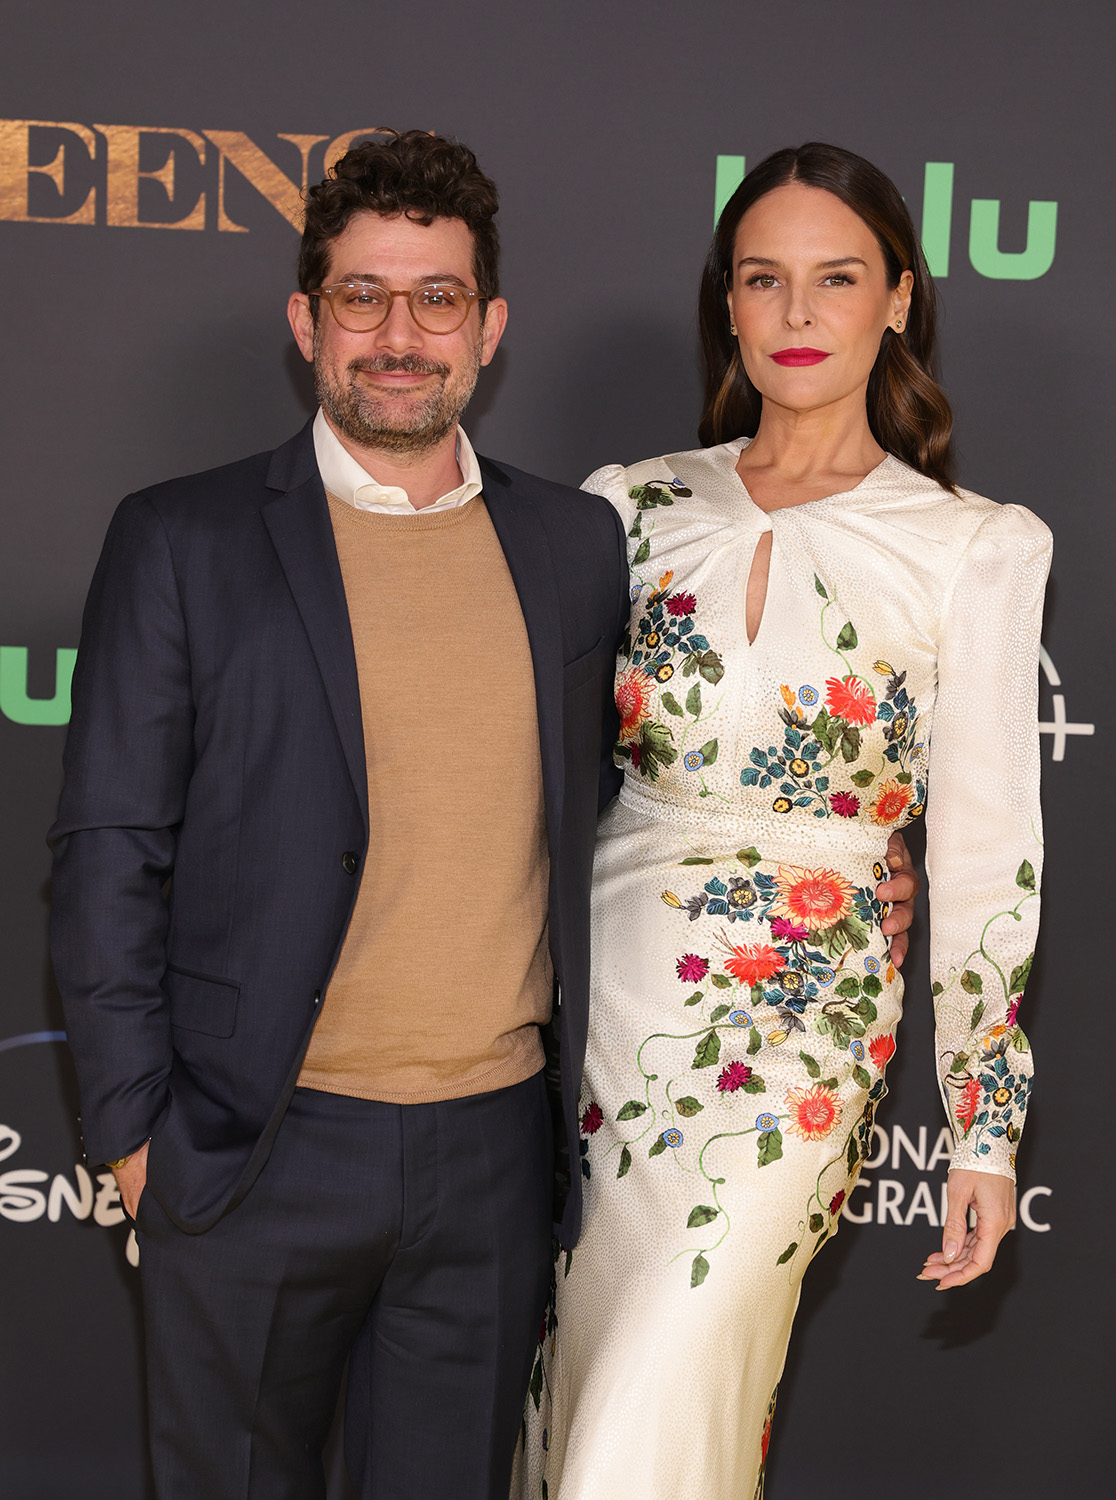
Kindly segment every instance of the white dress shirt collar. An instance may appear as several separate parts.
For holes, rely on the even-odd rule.
[[[412,504],[406,490],[400,487],[381,485],[361,466],[343,446],[319,409],[313,424],[313,436],[317,463],[325,489],[331,494],[360,510],[400,515],[410,515],[443,510],[460,506],[482,492],[482,479],[476,455],[463,429],[458,426],[456,455],[462,483],[431,505],[418,510]]]

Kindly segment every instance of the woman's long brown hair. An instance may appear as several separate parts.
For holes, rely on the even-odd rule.
[[[699,299],[699,326],[703,355],[705,394],[698,434],[704,447],[757,433],[763,398],[746,374],[730,324],[726,293],[732,284],[734,239],[739,222],[751,206],[773,189],[795,182],[830,192],[855,212],[875,234],[885,259],[889,285],[894,288],[907,268],[915,279],[905,333],[885,330],[867,388],[867,413],[872,434],[881,447],[948,489],[955,489],[951,406],[936,380],[936,293],[907,207],[892,181],[866,159],[836,146],[814,142],[773,153],[748,173],[721,213],[703,273]]]

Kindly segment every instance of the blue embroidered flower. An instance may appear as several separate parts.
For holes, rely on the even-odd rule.
[[[820,984],[827,985],[832,983],[835,978],[835,971],[827,967],[813,969],[814,976]]]
[[[749,1027],[753,1024],[751,1016],[744,1010],[731,1011],[728,1017],[729,1022],[734,1025],[743,1028]]]
[[[756,1129],[762,1133],[768,1133],[778,1128],[778,1118],[769,1113],[763,1113],[758,1116],[756,1120]]]
[[[692,771],[700,769],[704,762],[704,754],[699,750],[694,750],[686,753],[683,758],[684,767],[688,770]]]
[[[858,1038],[850,1044],[849,1049],[852,1055],[857,1062],[862,1062],[865,1056],[865,1048],[862,1042]]]
[[[643,586],[642,584],[632,585],[630,592],[630,598],[632,603],[637,602],[642,592]]]
[[[869,956],[864,959],[864,967],[866,971],[872,974],[879,974],[881,966],[879,960],[873,956]]]
[[[819,695],[817,690],[813,686],[805,685],[799,688],[798,696],[801,703],[806,706],[814,706],[818,701]]]
[[[683,1141],[683,1137],[682,1132],[675,1128],[671,1128],[663,1132],[661,1138],[664,1144],[669,1147],[675,1148],[681,1145]]]

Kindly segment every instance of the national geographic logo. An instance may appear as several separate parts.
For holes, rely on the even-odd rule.
[[[244,232],[249,228],[234,217],[228,201],[234,176],[248,182],[295,230],[302,231],[302,195],[310,179],[318,180],[357,140],[394,133],[379,127],[345,131],[337,135],[279,134],[266,150],[241,131],[93,124],[0,119],[0,220],[25,223]]]
[[[1025,246],[1021,249],[1001,250],[1001,199],[973,198],[970,205],[968,249],[970,264],[983,277],[1000,280],[1034,280],[1049,272],[1055,257],[1058,206],[1056,201],[1034,200],[1028,202]],[[949,274],[955,212],[955,165],[947,162],[927,162],[924,171],[922,205],[922,243],[929,270],[935,278],[944,278]],[[717,155],[715,179],[715,222],[745,175],[745,156]]]

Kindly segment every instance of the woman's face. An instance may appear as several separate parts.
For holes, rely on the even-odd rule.
[[[814,410],[859,395],[861,401],[886,327],[905,324],[913,283],[912,273],[905,269],[896,288],[888,287],[885,259],[872,229],[852,210],[827,190],[794,183],[770,191],[746,212],[736,230],[729,306],[745,370],[765,400],[795,411]]]

